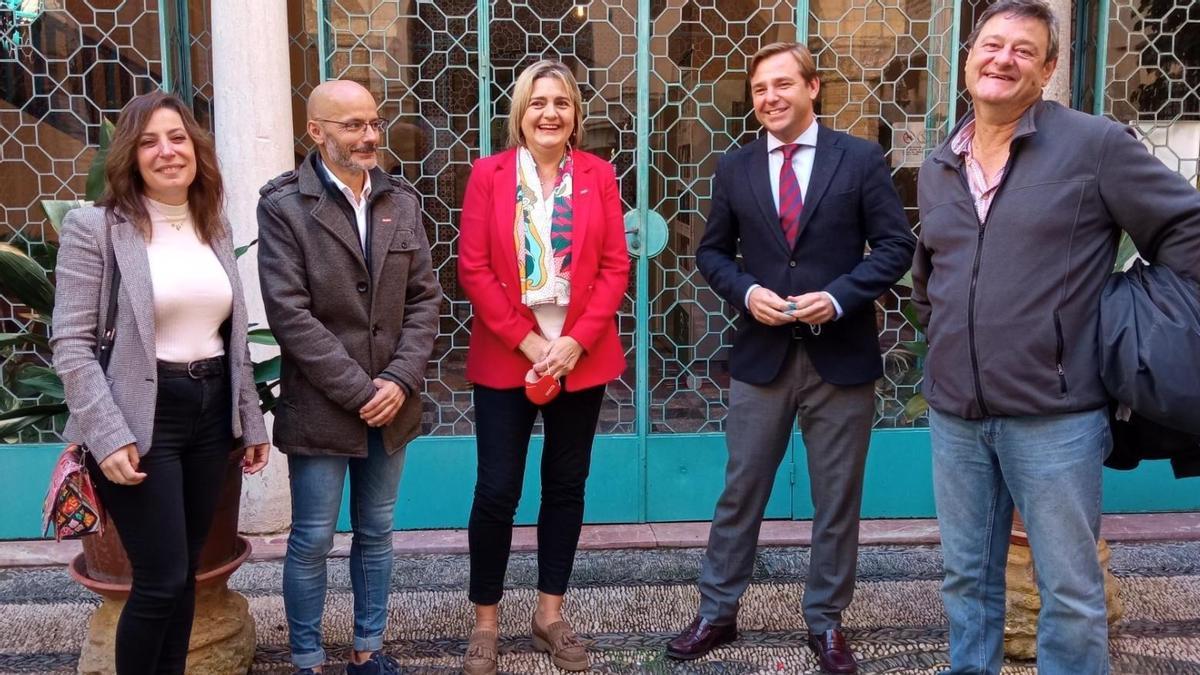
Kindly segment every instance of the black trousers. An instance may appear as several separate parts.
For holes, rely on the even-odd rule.
[[[589,472],[591,451],[605,387],[600,386],[576,392],[562,391],[553,401],[540,408],[527,400],[523,388],[498,390],[478,385],[473,389],[477,441],[478,473],[468,528],[470,559],[469,599],[475,604],[492,605],[500,602],[511,545],[514,516],[521,494],[529,442],[539,409],[543,415],[544,437],[541,471],[541,502],[537,526],[538,562],[538,589],[546,594],[563,595],[567,589],[583,519],[585,483]]]
[[[193,618],[198,557],[211,526],[232,449],[231,396],[228,373],[197,379],[164,375],[160,369],[151,449],[141,457],[138,470],[147,476],[140,485],[124,486],[110,482],[89,455],[88,464],[103,504],[115,524],[132,566],[132,590],[118,622],[116,637],[116,667],[118,674],[184,673]]]

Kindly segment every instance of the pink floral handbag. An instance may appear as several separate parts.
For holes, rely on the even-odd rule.
[[[55,540],[72,539],[103,532],[103,509],[84,462],[84,448],[78,444],[68,444],[57,461],[51,475],[50,484],[43,506],[43,531],[52,527]]]
[[[43,532],[52,527],[56,540],[81,538],[87,535],[102,533],[104,520],[103,508],[84,461],[86,447],[77,443],[70,443],[59,457],[50,476],[50,485],[43,503]],[[115,321],[117,310],[117,299],[121,274],[111,250],[112,272],[104,331],[98,340],[97,359],[103,372],[107,371],[115,338]]]

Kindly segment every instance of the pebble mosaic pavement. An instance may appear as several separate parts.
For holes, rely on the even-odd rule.
[[[741,639],[698,662],[678,663],[664,657],[662,645],[693,617],[697,601],[695,586],[702,552],[695,549],[581,551],[578,556],[566,614],[591,645],[594,673],[778,674],[818,672],[814,656],[803,645],[805,627],[798,611],[808,560],[807,547],[762,549],[757,559],[754,582],[744,599],[739,620]],[[941,559],[938,547],[863,547],[855,600],[843,618],[863,673],[935,673],[947,666],[947,627],[938,593]],[[1112,672],[1142,675],[1200,673],[1200,542],[1113,544],[1112,570],[1119,580],[1126,615],[1111,633]],[[410,555],[396,559],[385,648],[411,673],[457,673],[470,615],[464,591],[468,564],[466,555]],[[61,568],[0,568],[0,673],[73,673],[87,617],[98,599],[68,579]],[[280,594],[281,561],[247,563],[235,574],[230,585],[247,597],[259,631],[254,673],[288,673],[285,622]],[[535,594],[536,556],[523,553],[512,556],[502,623],[500,668],[503,673],[559,673],[544,655],[533,651],[527,631]],[[331,559],[325,631],[331,658],[325,672],[337,674],[351,635],[351,599],[346,558]],[[1036,674],[1033,664],[1007,663],[1003,675]]]

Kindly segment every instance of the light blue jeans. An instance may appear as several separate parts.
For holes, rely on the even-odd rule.
[[[376,651],[382,647],[393,562],[392,538],[395,506],[405,453],[401,451],[389,456],[383,446],[381,434],[376,428],[368,432],[368,454],[367,458],[288,456],[293,520],[283,572],[283,595],[289,628],[289,639],[293,664],[300,669],[317,667],[327,659],[322,646],[321,625],[326,593],[326,559],[332,545],[347,469],[350,476],[350,513],[353,536],[350,555],[350,577],[353,595],[354,630],[353,649],[360,651]]]
[[[951,674],[999,674],[1002,665],[1005,609],[1005,570],[1014,503],[1022,515],[1030,543],[1042,605],[1038,622],[1037,663],[1040,675],[1106,675],[1109,671],[1106,610],[1102,571],[1097,554],[1101,509],[1101,465],[1112,445],[1106,409],[1078,413],[1030,417],[995,417],[971,421],[931,410],[930,417],[935,498],[944,556],[945,578],[941,589],[950,624]]]

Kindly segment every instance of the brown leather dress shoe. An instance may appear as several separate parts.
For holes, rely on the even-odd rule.
[[[820,634],[809,633],[808,644],[816,654],[823,672],[838,674],[857,673],[857,664],[845,638],[840,629],[830,629]]]
[[[679,635],[667,643],[666,652],[669,657],[681,660],[693,660],[704,656],[717,647],[736,640],[738,636],[736,623],[724,625],[715,625],[701,617],[696,617]]]

